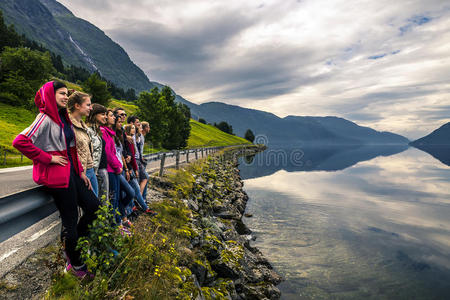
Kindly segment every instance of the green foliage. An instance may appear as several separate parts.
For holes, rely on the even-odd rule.
[[[198,121],[199,122],[203,124],[207,124],[206,120],[202,118],[199,118]]]
[[[156,87],[149,92],[142,92],[139,96],[137,103],[139,110],[138,116],[143,120],[149,121],[151,129],[148,136],[154,147],[162,147],[166,149],[179,149],[187,147],[187,143],[190,133],[190,110],[186,105],[175,102],[175,96],[170,88],[166,86],[160,91]]]
[[[225,132],[229,134],[233,134],[233,131],[232,126],[227,123],[228,122],[223,121],[218,124],[214,123],[214,126],[221,130],[221,131]]]
[[[4,92],[17,97],[7,97],[4,95],[1,99],[6,103],[16,106],[29,106],[30,101],[34,98],[35,93],[44,82],[48,81],[51,76],[55,71],[52,64],[49,52],[44,53],[26,48],[17,48],[5,47],[4,51],[0,55],[1,66],[0,81],[0,89]]]
[[[22,40],[21,38],[16,32],[13,25],[8,26],[4,23],[3,14],[1,10],[0,11],[0,52],[5,46],[14,47],[18,47],[22,45]]]
[[[144,92],[140,93],[137,103],[139,110],[138,116],[139,116],[141,120],[146,120],[150,125],[150,131],[146,137],[146,140],[150,140],[154,147],[160,147],[164,138],[166,137],[168,129],[168,125],[167,114],[169,109],[167,103],[166,99],[160,94],[159,89],[155,87],[149,92]]]
[[[109,101],[111,97],[111,95],[108,89],[107,83],[105,81],[101,80],[100,75],[97,73],[93,73],[82,85],[83,89],[92,96],[92,101],[96,103],[98,103],[105,106],[108,106]]]
[[[253,142],[255,138],[254,134],[253,133],[249,128],[246,132],[244,138],[245,136],[245,139],[252,143],[253,143]]]

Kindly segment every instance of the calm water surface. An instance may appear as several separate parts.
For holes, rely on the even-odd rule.
[[[275,269],[287,279],[279,285],[283,299],[450,299],[450,167],[430,155],[415,148],[397,147],[364,147],[360,148],[281,150],[270,149],[252,158],[243,159],[240,168],[245,183],[244,187],[250,198],[246,209],[254,216],[245,220],[257,239],[252,244],[258,247],[272,263]]]

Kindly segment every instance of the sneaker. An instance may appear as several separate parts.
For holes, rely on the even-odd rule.
[[[127,221],[122,221],[122,224],[124,227],[131,228],[133,224],[132,224],[130,220],[125,220]]]
[[[130,237],[132,234],[127,228],[122,225],[119,226],[119,231],[121,235],[126,237]]]
[[[79,267],[75,267],[73,266],[69,263],[67,263],[65,269],[65,273],[71,272],[73,275],[80,279],[85,279],[85,278],[89,279],[93,279],[94,278],[94,274],[90,273],[88,270],[86,265],[84,263],[83,265]]]
[[[145,210],[145,213],[149,215],[151,217],[158,215],[158,213],[150,209],[146,209],[148,210]]]

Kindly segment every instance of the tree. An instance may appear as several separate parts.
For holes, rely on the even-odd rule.
[[[13,25],[7,26],[4,22],[2,11],[0,11],[0,51],[5,47],[7,46],[12,47],[17,47],[22,46],[22,40],[21,38],[16,32]]]
[[[150,131],[146,139],[149,139],[155,147],[160,147],[164,139],[167,135],[168,125],[167,115],[168,109],[167,104],[165,98],[161,96],[157,87],[155,87],[149,92],[141,92],[137,101],[137,104],[139,108],[138,113],[138,117],[142,120],[149,122],[150,126]]]
[[[83,89],[92,96],[92,101],[96,103],[98,103],[102,105],[107,106],[110,100],[111,96],[110,92],[108,91],[108,87],[106,82],[102,80],[101,79],[99,74],[97,73],[93,73],[82,85]]]
[[[245,136],[244,136],[246,140],[250,141],[252,144],[255,138],[254,134],[253,133],[249,128],[245,133]]]
[[[36,92],[42,84],[49,80],[56,71],[52,64],[49,52],[44,53],[26,48],[15,48],[5,47],[4,51],[0,54],[1,67],[0,72],[0,89],[3,93],[15,95],[18,98],[10,97],[6,101],[6,97],[2,97],[2,101],[9,102],[9,104],[21,106],[28,106],[29,102],[33,99]],[[17,98],[21,101],[11,103],[11,99],[17,100]]]
[[[218,124],[214,123],[214,126],[221,130],[221,131],[225,132],[229,134],[233,134],[233,131],[232,126],[227,123],[228,122],[223,121]]]
[[[199,118],[198,122],[199,122],[203,124],[207,124],[206,120],[202,118]]]

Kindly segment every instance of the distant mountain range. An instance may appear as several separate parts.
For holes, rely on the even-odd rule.
[[[399,135],[387,132],[380,132],[367,127],[363,127],[345,119],[331,116],[325,117],[295,116],[289,116],[281,118],[271,113],[218,102],[210,102],[197,105],[189,102],[183,99],[178,99],[190,107],[192,115],[198,118],[203,118],[211,123],[225,121],[233,126],[233,132],[242,137],[247,129],[251,129],[255,135],[263,135],[269,144],[284,145],[282,144],[299,145],[305,144],[324,145],[347,145],[351,144],[355,145],[374,144],[400,144],[404,145],[409,143],[408,139]]]
[[[450,122],[448,122],[428,135],[412,142],[410,144],[417,147],[418,146],[449,146],[450,148]]]
[[[409,144],[419,149],[428,153],[446,165],[450,166],[450,121],[428,135],[412,142]]]
[[[163,87],[160,83],[149,80],[142,70],[132,62],[122,47],[113,41],[102,31],[92,24],[82,19],[75,17],[70,10],[55,0],[0,0],[0,7],[7,23],[13,24],[18,32],[25,34],[28,38],[36,41],[62,57],[66,63],[77,65],[92,71],[97,70],[104,77],[121,87],[126,89],[133,88],[138,92],[145,90],[150,90],[154,87]],[[177,94],[176,100],[185,104],[191,109],[192,116],[197,119],[201,117],[211,123],[225,121],[233,126],[234,133],[243,137],[246,130],[251,129],[255,134],[263,138],[258,141],[274,144],[304,145],[302,144],[325,145],[406,144],[410,143],[405,137],[387,132],[379,132],[367,127],[363,127],[342,118],[334,117],[311,117],[289,116],[281,118],[271,113],[217,102],[212,102],[196,105]]]

